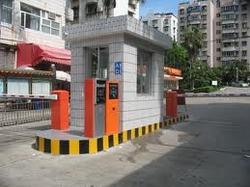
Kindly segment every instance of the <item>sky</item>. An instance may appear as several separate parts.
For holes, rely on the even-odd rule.
[[[175,14],[177,13],[178,5],[178,3],[183,2],[183,0],[146,0],[146,2],[143,6],[142,4],[140,10],[140,15],[143,16],[144,16],[148,13],[159,12],[173,12]]]

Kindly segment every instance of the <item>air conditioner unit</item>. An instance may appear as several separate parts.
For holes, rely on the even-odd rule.
[[[54,20],[56,19],[56,14],[49,12],[48,17],[49,19]]]

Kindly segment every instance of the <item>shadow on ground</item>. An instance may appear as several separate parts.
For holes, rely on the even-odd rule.
[[[181,145],[172,145],[162,141],[159,137],[162,137],[165,130],[160,131],[132,142],[136,148],[135,152],[130,153],[126,160],[135,164],[140,163],[141,158],[145,159],[140,154],[147,152],[154,154],[161,154],[149,149],[148,147],[156,147],[160,146],[165,147],[164,150],[170,149],[170,151],[143,167],[110,185],[113,186],[154,186],[181,187],[179,186],[192,187],[198,186],[207,187],[248,187],[250,184],[250,159],[246,157],[247,150],[250,150],[250,125],[249,121],[250,109],[250,104],[232,104],[228,103],[218,104],[214,103],[212,104],[192,105],[190,108],[191,117],[189,122],[170,127],[167,131],[173,131],[184,132],[177,138]]]

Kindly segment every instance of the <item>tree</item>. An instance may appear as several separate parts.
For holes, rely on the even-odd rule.
[[[249,72],[247,68],[247,64],[246,63],[241,61],[238,61],[227,65],[225,65],[221,67],[222,75],[222,80],[223,84],[227,85],[233,82],[236,82],[236,76],[238,70],[239,80],[243,81],[247,81],[247,78],[249,74]]]
[[[189,70],[190,75],[189,76],[190,87],[193,91],[194,87],[194,82],[192,70],[192,66],[197,60],[199,53],[200,50],[202,46],[202,34],[198,29],[197,27],[187,27],[185,31],[184,32],[184,41],[182,44],[186,49],[188,53],[189,59],[189,66],[190,72]]]
[[[176,42],[173,42],[172,48],[167,49],[166,52],[165,57],[166,55],[165,62],[165,66],[167,66],[179,68],[183,70],[186,69],[188,60],[188,56],[187,51],[184,47]]]
[[[110,11],[116,7],[116,0],[102,0],[103,2],[104,9],[107,14],[107,17],[110,17]],[[136,1],[138,3],[144,4],[146,0],[133,0]]]

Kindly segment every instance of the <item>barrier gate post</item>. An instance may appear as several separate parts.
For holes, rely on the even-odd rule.
[[[68,114],[69,108],[69,92],[64,90],[56,90],[51,92],[53,93],[51,94],[56,94],[57,96],[57,100],[52,100],[51,105],[51,128],[55,130],[67,130],[69,127],[69,112]]]
[[[173,91],[168,91],[166,94],[166,115],[169,117],[177,117],[177,92]]]

